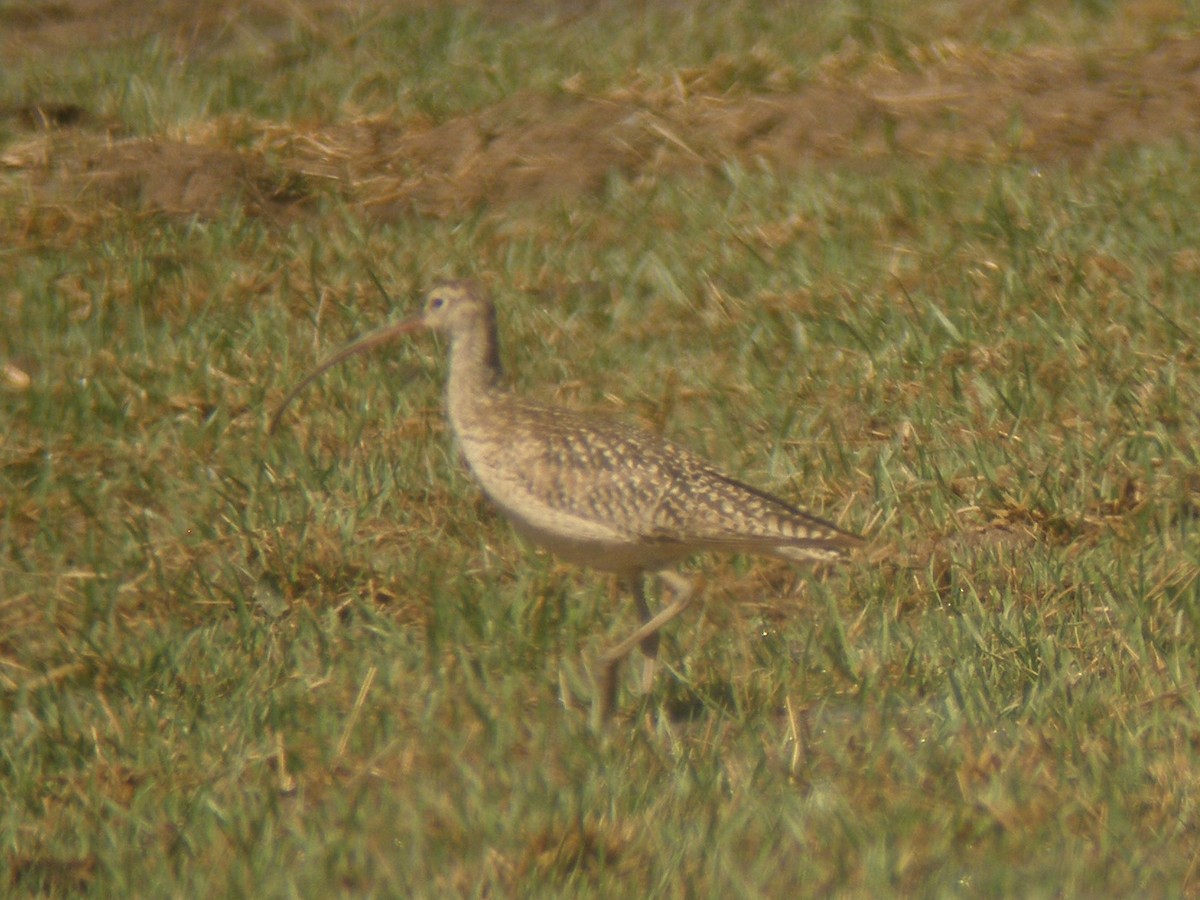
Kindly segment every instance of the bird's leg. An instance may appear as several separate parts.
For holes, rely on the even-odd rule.
[[[657,657],[660,641],[660,636],[657,630],[640,640],[639,647],[643,658],[642,675],[642,692],[647,695],[651,690],[656,669]],[[644,584],[644,577],[641,572],[630,582],[640,618],[643,625],[652,620],[653,616],[645,597]]]
[[[654,615],[650,617],[639,578],[635,593],[639,606],[639,611],[646,619],[641,626],[625,639],[604,653],[599,661],[596,679],[596,692],[593,708],[593,722],[597,725],[602,724],[611,713],[615,704],[616,690],[616,675],[621,662],[635,646],[640,646],[650,668],[649,678],[653,676],[653,666],[658,646],[658,631],[687,608],[694,598],[694,592],[691,584],[677,573],[665,571],[659,574],[674,596],[671,603]]]

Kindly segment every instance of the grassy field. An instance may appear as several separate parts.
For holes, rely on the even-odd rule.
[[[0,3],[0,890],[14,896],[1179,896],[1200,894],[1200,171],[1199,12],[1171,3],[846,2],[397,4],[302,1],[259,5]],[[636,620],[605,579],[522,545],[461,469],[440,410],[445,350],[432,338],[342,366],[304,395],[273,438],[265,426],[290,384],[349,337],[411,312],[432,280],[471,274],[494,290],[512,382],[535,397],[637,422],[694,448],[732,472],[870,537],[868,552],[820,573],[742,557],[695,560],[705,602],[668,627],[656,692],[640,698],[629,674],[607,733],[588,729],[589,662]]]

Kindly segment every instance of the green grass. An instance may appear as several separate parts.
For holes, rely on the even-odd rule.
[[[773,172],[746,158],[703,172],[613,174],[599,194],[380,223],[320,184],[306,213],[279,221],[235,210],[198,220],[42,197],[21,171],[0,169],[0,356],[31,379],[0,384],[0,883],[13,895],[178,896],[465,895],[712,896],[1175,896],[1195,893],[1200,865],[1200,539],[1199,183],[1192,146],[1180,141],[1116,148],[1068,163],[887,158]],[[786,59],[790,91],[853,41],[865,65],[918,67],[940,40],[995,52],[1035,45],[1079,49],[1195,26],[1162,14],[1139,32],[1135,9],[1062,3],[984,21],[936,4],[818,4],[806,21],[747,4],[662,8],[633,20],[622,3],[573,19],[529,10],[506,18],[451,7],[228,30],[191,57],[163,37],[81,50],[58,75],[38,56],[4,74],[5,103],[76,102],[142,136],[170,135],[223,115],[293,123],[367,115],[440,121],[587,73],[597,93],[730,56],[738,90],[753,90],[761,60]],[[658,427],[743,477],[870,534],[873,551],[835,571],[810,575],[774,561],[702,559],[705,604],[667,629],[662,677],[647,700],[623,689],[620,716],[603,736],[587,728],[588,662],[635,621],[599,576],[563,565],[520,543],[460,469],[441,415],[442,349],[433,339],[341,367],[304,395],[273,438],[265,424],[289,385],[347,338],[414,309],[421,288],[448,274],[479,274],[494,287],[513,381],[530,394]],[[5,118],[0,139],[25,139]],[[368,268],[395,294],[382,299]]]

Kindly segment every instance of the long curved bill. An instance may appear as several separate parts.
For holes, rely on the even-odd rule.
[[[421,329],[424,324],[422,317],[416,317],[411,319],[383,327],[356,340],[324,361],[290,390],[277,408],[268,426],[268,434],[274,434],[287,408],[298,395],[324,372],[352,356],[370,350],[387,343],[401,336]]]

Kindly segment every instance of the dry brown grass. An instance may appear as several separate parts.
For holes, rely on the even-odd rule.
[[[40,97],[0,113],[24,136],[5,149],[0,165],[23,174],[44,205],[108,205],[211,219],[230,204],[255,215],[289,216],[318,194],[332,194],[367,219],[389,221],[413,214],[443,217],[514,204],[556,204],[599,192],[613,175],[632,180],[686,172],[717,173],[725,165],[786,171],[816,164],[870,166],[892,158],[999,162],[1023,159],[1044,164],[1079,164],[1117,146],[1196,138],[1200,128],[1200,38],[1186,37],[1113,52],[1048,48],[1001,54],[946,42],[901,65],[849,45],[804,78],[777,57],[719,58],[708,67],[635,77],[624,86],[590,89],[583,75],[568,80],[555,94],[525,94],[442,122],[378,115],[337,117],[331,123],[269,122],[239,116],[191,124],[170,138],[126,138],[85,109]],[[54,45],[70,38],[66,21],[15,17],[25,40]],[[196,28],[199,40],[221,16],[211,11]],[[72,20],[80,34],[88,34],[87,15]]]

